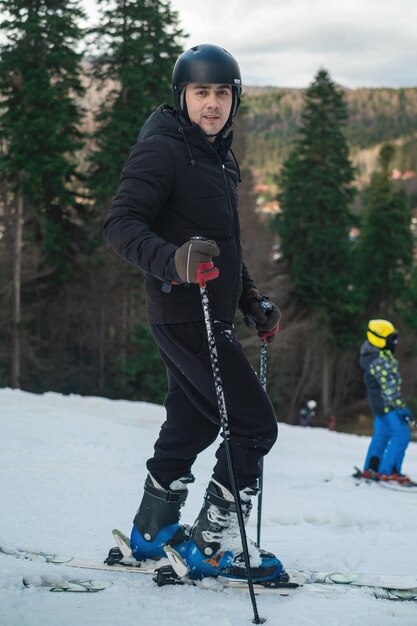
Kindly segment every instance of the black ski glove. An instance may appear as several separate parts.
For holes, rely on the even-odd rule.
[[[275,336],[279,329],[279,324],[281,317],[281,313],[278,307],[271,302],[266,296],[259,294],[258,290],[251,288],[240,301],[240,309],[244,315],[245,323],[249,326],[256,326],[260,339],[264,338],[268,343],[272,343]]]
[[[206,281],[212,280],[218,277],[219,271],[212,263],[212,257],[216,257],[220,255],[220,250],[216,243],[212,240],[192,239],[177,249],[174,256],[175,270],[182,282],[187,283],[199,283],[202,277]],[[199,267],[199,263],[204,265]]]

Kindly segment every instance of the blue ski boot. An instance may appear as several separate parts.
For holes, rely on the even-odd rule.
[[[238,580],[247,580],[247,574],[242,547],[234,498],[230,491],[218,482],[212,478],[208,486],[203,507],[191,531],[191,537],[187,544],[183,555],[189,570],[189,576],[195,579],[222,576]],[[272,554],[259,549],[253,542],[248,542],[248,547],[253,581],[271,585],[288,579],[281,562]],[[246,524],[249,517],[252,506],[249,496],[254,494],[253,489],[247,488],[240,492],[243,516]]]
[[[144,487],[144,493],[141,503],[134,519],[134,524],[131,534],[131,541],[132,555],[136,560],[159,559],[166,556],[163,550],[164,544],[168,543],[182,555],[189,536],[189,527],[179,524],[180,514],[180,509],[184,504],[188,494],[187,483],[193,481],[193,477],[187,477],[174,481],[167,490],[160,486],[151,474],[147,475]]]

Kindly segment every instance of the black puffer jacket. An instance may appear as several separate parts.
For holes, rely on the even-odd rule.
[[[147,314],[150,322],[160,324],[203,320],[203,313],[198,285],[174,285],[169,293],[161,289],[167,280],[167,267],[177,248],[194,236],[202,236],[216,241],[222,253],[213,261],[220,270],[219,278],[206,284],[213,318],[232,323],[240,299],[254,284],[242,259],[237,201],[238,167],[224,138],[217,150],[207,139],[198,125],[182,126],[174,110],[163,104],[148,119],[127,159],[122,171],[120,185],[104,225],[104,233],[108,242],[121,257],[144,271],[147,296]]]

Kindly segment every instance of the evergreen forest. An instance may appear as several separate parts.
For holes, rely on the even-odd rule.
[[[121,1],[99,0],[100,22],[87,29],[79,0],[0,0],[0,369],[0,385],[40,393],[48,391],[163,403],[167,377],[146,322],[143,277],[140,270],[119,259],[102,239],[102,224],[117,187],[122,165],[148,115],[162,102],[171,103],[171,70],[186,41],[177,13],[163,0]],[[296,422],[299,409],[311,398],[319,403],[314,425],[324,425],[335,415],[338,429],[354,432],[370,432],[371,422],[358,357],[370,318],[390,319],[399,330],[398,349],[404,396],[412,411],[417,414],[416,351],[417,314],[417,88],[344,90],[322,67],[305,90],[247,86],[234,127],[234,151],[240,163],[242,176],[239,205],[245,260],[261,291],[282,308],[282,327],[268,354],[268,391],[280,421]],[[255,369],[259,368],[260,342],[253,330],[246,327],[238,312],[236,331]]]

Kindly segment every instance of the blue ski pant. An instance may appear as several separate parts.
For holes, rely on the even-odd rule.
[[[168,381],[168,392],[165,399],[166,418],[154,447],[154,456],[147,461],[147,469],[165,489],[174,480],[191,474],[191,468],[198,454],[210,446],[218,437],[221,426],[205,325],[204,321],[186,323],[159,325],[151,325],[152,333],[167,369]],[[230,441],[236,476],[240,489],[255,484],[260,475],[260,460],[271,449],[277,438],[278,430],[276,417],[271,403],[234,332],[233,325],[221,322],[214,322],[213,327],[230,431]],[[231,483],[224,443],[222,440],[217,449],[213,477],[230,490]]]
[[[378,472],[381,474],[401,473],[402,465],[406,450],[411,438],[410,428],[404,419],[400,416],[395,409],[385,415],[374,417],[374,433],[367,454],[364,467],[365,470],[369,468],[372,457],[377,457],[379,460]]]

